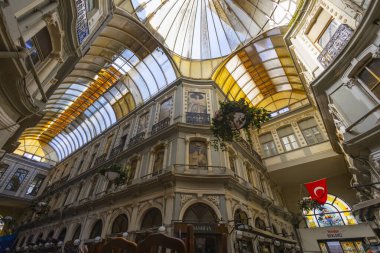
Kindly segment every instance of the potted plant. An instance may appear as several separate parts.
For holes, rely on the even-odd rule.
[[[215,114],[212,120],[211,131],[212,129],[213,134],[216,139],[212,141],[213,145],[216,150],[220,149],[225,150],[226,148],[226,142],[237,141],[241,139],[240,134],[240,130],[244,130],[247,136],[249,143],[252,145],[251,133],[249,132],[254,128],[259,129],[263,123],[270,119],[269,111],[268,111],[263,108],[257,108],[251,107],[247,101],[243,99],[238,100],[240,101],[231,101],[219,102],[220,108]]]
[[[15,227],[15,221],[13,217],[9,216],[4,216],[6,217],[1,217],[0,220],[3,224],[3,230],[1,232],[5,235],[9,235],[13,234]]]
[[[111,164],[113,165],[101,167],[98,171],[101,175],[106,176],[109,181],[115,182],[116,185],[120,185],[124,184],[128,176],[128,171],[125,170],[121,165],[117,164]]]

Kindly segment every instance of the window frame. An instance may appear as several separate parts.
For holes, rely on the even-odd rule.
[[[45,175],[38,173],[33,179],[33,181],[30,183],[28,188],[26,192],[26,195],[33,196],[37,196],[39,191],[40,190],[42,185],[46,178],[46,175]],[[32,185],[35,181],[35,180],[39,180],[33,186]],[[32,188],[29,193],[29,189],[31,188],[32,186]],[[36,189],[38,190],[35,190]]]
[[[19,167],[9,180],[6,185],[4,189],[8,191],[10,191],[17,192],[23,184],[28,175],[29,171],[25,169]],[[17,179],[19,180],[18,184],[19,184],[16,189],[13,189],[13,183],[12,185],[12,189],[8,189],[11,187],[9,187],[12,182],[11,182],[18,172],[23,172],[24,176],[20,182],[20,178],[21,174]]]

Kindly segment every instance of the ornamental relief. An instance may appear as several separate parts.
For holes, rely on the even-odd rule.
[[[211,202],[218,207],[220,207],[220,203],[219,196],[217,195],[208,195],[206,198],[207,200]]]
[[[190,200],[195,198],[195,196],[191,194],[181,194],[181,207],[185,205],[189,200],[190,202]]]

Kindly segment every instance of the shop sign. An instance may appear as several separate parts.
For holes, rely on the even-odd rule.
[[[201,223],[175,223],[174,229],[176,233],[182,232],[180,233],[186,233],[187,227],[187,225],[192,225],[193,227],[194,233],[215,233],[217,234],[226,233],[228,232],[227,228],[225,224],[219,224]]]
[[[327,238],[342,238],[343,236],[342,232],[338,229],[328,229],[327,232]]]
[[[82,43],[89,34],[89,30],[87,18],[86,3],[86,1],[84,0],[76,0],[75,3],[76,3],[77,17],[76,27],[79,44],[83,44]]]

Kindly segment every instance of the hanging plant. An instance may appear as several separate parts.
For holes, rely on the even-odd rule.
[[[6,216],[4,217],[0,217],[0,220],[3,224],[3,230],[1,232],[5,235],[9,235],[13,234],[15,227],[16,223],[14,218],[10,216]]]
[[[32,210],[39,216],[43,215],[47,215],[50,209],[50,207],[47,203],[43,202],[36,202],[32,204]]]
[[[125,183],[128,177],[128,172],[126,169],[122,168],[122,166],[118,164],[113,164],[109,166],[100,167],[100,168],[98,171],[101,175],[106,176],[109,180],[114,182],[117,185],[121,185]]]
[[[310,197],[306,197],[301,200],[300,200],[298,204],[301,210],[302,211],[309,212],[315,209],[317,209],[321,211],[323,211],[324,207],[315,200],[312,200]]]
[[[219,102],[220,108],[215,114],[212,121],[211,129],[215,138],[212,142],[213,147],[217,150],[226,150],[226,142],[238,141],[241,139],[240,134],[241,130],[244,130],[248,138],[249,143],[252,145],[252,140],[250,131],[254,128],[260,129],[262,124],[270,119],[269,112],[263,108],[254,108],[249,105],[243,98],[238,101],[231,101]]]

